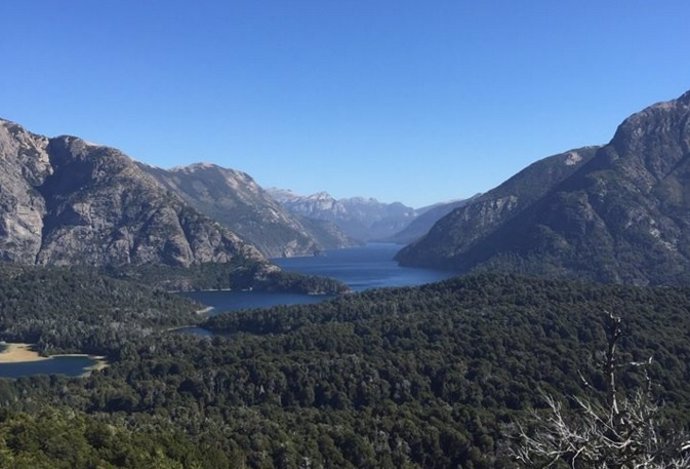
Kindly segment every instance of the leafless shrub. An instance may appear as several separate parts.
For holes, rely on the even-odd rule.
[[[581,376],[584,387],[593,397],[573,398],[577,404],[574,412],[566,411],[560,401],[549,395],[543,396],[548,408],[545,412],[533,412],[527,421],[516,423],[516,443],[511,449],[512,455],[519,467],[534,468],[610,469],[690,469],[690,440],[678,433],[670,435],[661,433],[658,417],[658,407],[653,400],[651,383],[646,366],[652,361],[629,364],[640,368],[646,378],[646,385],[628,396],[621,396],[616,387],[616,372],[619,367],[617,363],[616,349],[621,333],[621,318],[608,313],[608,345],[602,367],[607,381],[606,398],[598,398],[587,381]]]

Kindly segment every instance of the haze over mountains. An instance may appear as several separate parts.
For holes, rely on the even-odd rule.
[[[627,118],[618,128],[612,140],[601,148],[592,147],[577,150],[543,160],[531,166],[492,191],[441,219],[424,238],[402,250],[396,258],[405,265],[442,267],[464,272],[476,269],[494,269],[533,274],[577,277],[600,281],[640,284],[678,284],[690,281],[690,101],[690,91],[677,99],[653,105]]]
[[[350,246],[355,242],[349,239],[334,226],[302,219],[288,212],[278,203],[246,173],[206,163],[199,163],[188,166],[166,170],[145,165],[139,165],[143,170],[154,177],[163,186],[179,195],[188,203],[199,211],[216,220],[256,246],[267,257],[310,255],[326,249],[335,249]]]
[[[405,244],[413,241],[425,234],[435,222],[454,208],[463,205],[463,200],[435,204],[431,206],[415,209],[399,202],[385,203],[372,198],[358,197],[336,199],[327,192],[320,192],[306,196],[296,194],[290,190],[270,188],[269,193],[291,213],[300,216],[333,223],[351,238],[364,242],[390,242]]]
[[[262,262],[268,257],[310,255],[367,241],[385,239],[403,229],[421,213],[400,203],[384,204],[373,199],[357,198],[336,200],[324,193],[308,197],[299,197],[287,192],[267,192],[245,173],[205,163],[167,170],[136,162],[114,148],[89,143],[76,137],[65,136],[50,138],[28,132],[16,123],[0,120],[0,259],[26,264],[53,265],[85,264],[93,266],[159,264],[186,266],[210,262],[226,262],[238,256]]]

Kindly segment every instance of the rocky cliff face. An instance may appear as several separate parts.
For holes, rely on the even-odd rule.
[[[306,196],[301,196],[286,190],[276,189],[269,189],[271,195],[289,211],[300,216],[332,222],[340,228],[349,237],[362,241],[373,241],[385,239],[393,235],[408,225],[416,216],[415,210],[398,202],[389,204],[380,202],[375,199],[359,197],[340,199],[336,199],[326,192],[322,192]]]
[[[265,260],[256,249],[222,226],[195,210],[144,172],[128,157],[113,148],[90,144],[78,138],[65,136],[51,139],[28,132],[16,124],[0,119],[0,259],[25,264],[55,265],[80,264],[100,266],[105,265],[158,263],[187,266],[192,264],[210,262],[226,262],[238,256],[258,261]]]
[[[34,263],[42,245],[43,219],[46,214],[46,204],[41,194],[36,190],[53,171],[47,149],[49,142],[47,138],[29,133],[19,126],[0,119],[0,258],[9,261],[30,264]]]
[[[179,195],[188,203],[201,212],[218,221],[254,245],[265,255],[271,257],[310,255],[325,249],[333,249],[352,245],[345,236],[328,235],[288,212],[249,176],[245,173],[211,164],[202,163],[168,170],[141,165],[143,169],[168,189]]]
[[[509,220],[488,231],[478,232],[468,229],[457,210],[439,222],[426,239],[400,253],[401,262],[418,263],[427,255],[440,265],[465,270],[481,267],[550,275],[574,276],[603,281],[642,284],[663,284],[686,283],[690,280],[690,142],[690,92],[675,100],[654,105],[626,119],[618,128],[611,142],[597,151],[596,155]],[[505,200],[504,206],[512,204],[511,200]]]

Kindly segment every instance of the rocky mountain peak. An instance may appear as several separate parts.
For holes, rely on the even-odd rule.
[[[574,166],[574,170],[555,179],[549,177],[556,167],[552,165],[533,165],[475,201],[441,219],[424,238],[400,252],[399,259],[406,264],[440,266],[461,270],[488,268],[547,275],[577,276],[599,281],[644,284],[676,284],[690,282],[690,197],[687,189],[690,185],[690,91],[677,99],[652,105],[632,115],[619,125],[611,142],[597,150],[589,160]],[[505,217],[486,203],[502,201],[505,196],[517,196],[507,205],[513,207]],[[546,187],[547,191],[535,192],[534,188]],[[571,152],[564,156],[566,162],[571,159]],[[521,187],[522,197],[514,191]],[[525,194],[532,194],[530,200],[525,200]]]
[[[336,199],[327,192],[323,191],[309,195],[309,196],[305,197],[310,200],[323,201],[335,201]]]
[[[690,110],[690,91],[677,99],[654,104],[626,118],[619,126],[611,142],[613,144],[627,144],[627,148],[631,148],[642,143],[649,145],[665,140],[676,140],[676,136],[681,135],[687,130],[689,124],[684,118]],[[649,136],[656,136],[657,142],[649,141]]]
[[[415,210],[398,202],[390,204],[380,202],[374,198],[356,197],[336,199],[327,192],[320,192],[306,196],[301,196],[289,191],[277,189],[272,189],[269,193],[289,211],[296,215],[334,223],[349,237],[361,241],[383,240],[393,235],[405,227],[415,215]]]
[[[249,175],[243,172],[211,164],[202,163],[168,170],[141,166],[160,183],[200,211],[215,219],[254,244],[267,256],[274,257],[301,255],[309,255],[322,250],[347,245],[348,241],[335,231],[324,234],[324,229],[311,223],[306,223],[289,213]]]
[[[204,171],[222,171],[220,170],[232,171],[210,162],[200,162],[182,166],[178,166],[174,167],[169,170],[171,172],[179,172],[192,173]]]
[[[686,93],[678,99],[655,104],[625,119],[618,127],[611,142],[602,153],[601,168],[617,168],[630,176],[642,190],[649,190],[659,181],[667,177],[690,152],[690,102],[686,99],[690,93]]]
[[[74,136],[61,136],[50,139],[27,132],[19,125],[3,121],[0,125],[0,259],[30,264],[83,264],[94,265],[160,263],[175,265],[187,265],[206,262],[226,262],[238,255],[259,261],[264,260],[256,249],[240,240],[236,235],[198,212],[176,195],[169,192],[132,160],[117,149],[93,144]]]
[[[690,90],[687,91],[676,100],[681,103],[686,105],[690,105]]]

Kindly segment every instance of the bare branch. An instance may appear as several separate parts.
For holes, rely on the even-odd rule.
[[[602,365],[602,370],[607,379],[606,399],[600,400],[595,393],[591,398],[572,396],[579,409],[573,413],[564,411],[561,401],[549,395],[543,396],[547,409],[540,413],[533,411],[527,425],[516,423],[518,445],[511,449],[514,460],[522,467],[531,468],[614,469],[690,469],[690,439],[677,432],[669,439],[662,438],[657,421],[658,407],[652,400],[652,383],[646,369],[653,361],[629,363],[635,368],[642,368],[647,385],[628,396],[619,397],[616,387],[616,372],[618,365],[616,361],[617,343],[622,333],[622,319],[608,312],[607,349]],[[579,371],[584,390],[591,392],[595,390]]]

